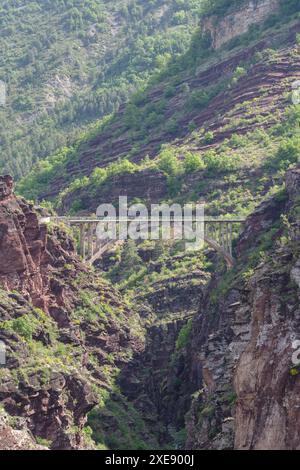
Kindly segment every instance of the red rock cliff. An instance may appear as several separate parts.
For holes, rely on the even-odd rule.
[[[122,300],[120,294],[80,261],[75,252],[72,240],[61,228],[41,226],[37,210],[13,194],[13,180],[9,177],[0,177],[0,341],[6,345],[6,364],[1,370],[0,393],[0,405],[10,416],[25,419],[24,443],[33,448],[38,448],[25,429],[48,442],[48,446],[54,449],[77,449],[89,446],[82,432],[88,413],[99,401],[102,390],[110,390],[111,378],[107,366],[113,371],[143,346],[128,324],[133,314]],[[0,449],[14,448],[17,430],[0,423]]]
[[[300,339],[300,231],[299,208],[300,176],[299,167],[288,171],[286,181],[286,195],[268,201],[260,206],[248,219],[238,247],[240,256],[234,275],[219,279],[223,284],[222,290],[218,289],[218,281],[214,280],[210,287],[210,293],[217,293],[217,302],[209,301],[203,305],[194,326],[194,339],[192,349],[192,379],[199,387],[187,419],[188,439],[187,448],[237,449],[300,450],[300,367],[293,362],[293,342]],[[262,252],[262,242],[268,238],[273,248]],[[249,258],[257,254],[261,258],[254,267],[249,262]]]
[[[77,270],[85,271],[84,267],[76,256],[73,242],[65,233],[54,227],[50,233],[47,232],[47,227],[39,222],[38,212],[22,198],[16,197],[13,192],[13,179],[8,176],[0,176],[0,285],[7,290],[17,290],[28,300],[32,302],[34,306],[39,307],[46,311],[52,313],[64,305],[64,292],[55,285],[55,278],[59,275],[65,277],[64,266],[76,262]]]

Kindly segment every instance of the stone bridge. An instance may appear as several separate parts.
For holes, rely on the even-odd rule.
[[[113,240],[109,239],[101,240],[97,237],[97,228],[100,223],[106,223],[99,218],[85,217],[50,217],[48,218],[43,218],[42,222],[64,223],[76,231],[76,234],[79,239],[78,250],[84,261],[92,264],[103,256],[108,250],[124,243],[122,240]],[[246,220],[242,218],[225,219],[221,218],[205,217],[202,222],[204,225],[204,242],[221,255],[226,262],[228,267],[232,267],[234,264],[233,250],[232,245],[233,239],[240,231],[241,227]],[[118,223],[120,221],[114,220],[109,221]],[[134,221],[126,219],[128,223]]]

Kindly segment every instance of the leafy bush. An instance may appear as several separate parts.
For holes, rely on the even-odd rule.
[[[36,324],[32,322],[32,318],[30,317],[24,316],[17,319],[13,320],[12,325],[12,329],[22,337],[27,340],[31,340],[37,325]]]
[[[283,140],[279,148],[274,156],[268,159],[267,163],[267,167],[277,169],[281,169],[285,170],[291,165],[299,161],[300,155],[300,139],[298,136]]]
[[[218,154],[214,151],[209,151],[204,154],[203,158],[207,171],[217,171],[224,172],[231,171],[239,167],[240,159],[236,155]]]
[[[202,158],[199,154],[196,154],[191,152],[187,152],[184,157],[183,165],[185,173],[187,174],[202,170],[205,168],[205,165]]]
[[[202,139],[202,142],[205,144],[209,144],[213,142],[214,138],[214,133],[211,131],[210,131],[206,132],[206,133]]]
[[[192,329],[192,319],[190,319],[185,326],[181,327],[183,328],[181,329],[176,342],[176,350],[180,350],[186,347],[188,343]]]
[[[181,165],[173,148],[169,147],[165,147],[161,153],[160,154],[157,163],[157,167],[162,171],[169,176],[174,176],[178,175],[181,171]]]
[[[247,70],[243,67],[240,66],[236,68],[231,79],[231,81],[230,85],[232,86],[236,85],[238,81],[239,81],[241,77],[245,76],[247,74]]]
[[[211,98],[211,96],[209,92],[204,90],[199,90],[201,91],[196,91],[192,92],[190,99],[190,106],[199,110],[200,110],[206,107],[209,102]]]

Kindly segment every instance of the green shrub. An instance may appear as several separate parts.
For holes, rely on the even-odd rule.
[[[240,160],[238,156],[234,155],[218,154],[214,151],[210,151],[205,153],[203,159],[205,164],[208,171],[214,171],[225,172],[234,170],[238,168]]]
[[[267,162],[267,166],[272,168],[285,170],[291,165],[299,161],[300,153],[300,139],[298,136],[283,140],[279,148],[273,157],[269,158]]]
[[[208,91],[200,90],[201,91],[196,91],[192,92],[190,99],[190,107],[200,110],[206,107],[210,101],[211,97],[210,93]]]
[[[190,319],[185,326],[183,326],[179,333],[176,343],[176,350],[180,350],[186,347],[188,343],[192,329],[192,319]]]
[[[12,329],[22,337],[27,340],[32,340],[32,336],[35,331],[37,326],[35,322],[32,322],[32,318],[25,315],[25,316],[13,320],[12,325]]]
[[[233,148],[239,148],[243,147],[247,145],[248,141],[247,137],[237,134],[233,134],[230,139],[229,141],[229,145]]]
[[[178,175],[181,171],[182,168],[179,160],[174,149],[171,147],[165,147],[160,154],[157,163],[158,168],[162,171],[167,175],[170,176],[174,176]]]
[[[196,154],[191,152],[187,152],[184,157],[183,165],[185,173],[188,174],[201,170],[205,169],[205,165],[202,158],[199,154]]]
[[[209,144],[213,142],[214,138],[214,133],[212,131],[208,131],[203,138],[202,141],[205,144]]]
[[[135,164],[131,162],[128,159],[124,158],[126,159],[121,159],[116,162],[113,163],[107,167],[107,175],[108,177],[115,176],[120,174],[133,173],[139,169],[138,165]]]
[[[172,86],[168,86],[166,89],[164,94],[165,98],[170,98],[176,95],[176,87]]]
[[[240,78],[247,74],[247,70],[243,67],[240,66],[235,69],[233,76],[232,76],[230,85],[232,86],[236,85]]]

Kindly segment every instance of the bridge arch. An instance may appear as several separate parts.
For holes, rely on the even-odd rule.
[[[118,245],[121,245],[123,242],[119,240],[98,240],[96,232],[99,223],[102,219],[87,217],[83,218],[77,217],[50,217],[42,219],[42,222],[50,222],[52,221],[57,223],[62,222],[71,227],[79,229],[79,253],[86,262],[93,264],[105,254],[109,250]],[[204,239],[205,243],[222,256],[229,268],[233,267],[235,261],[233,256],[232,243],[234,231],[236,234],[236,227],[241,227],[245,220],[241,218],[224,219],[211,217],[203,219],[204,227]]]

